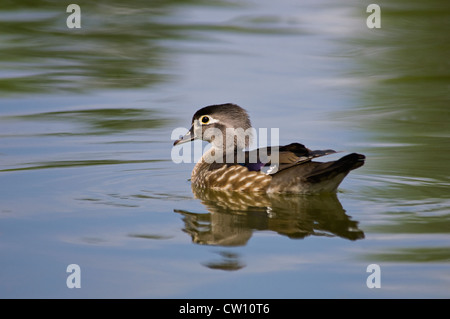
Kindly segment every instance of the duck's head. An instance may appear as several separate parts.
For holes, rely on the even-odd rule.
[[[212,143],[214,148],[223,149],[242,149],[250,145],[252,136],[251,123],[247,112],[242,108],[235,104],[228,103],[226,104],[212,105],[202,108],[195,113],[192,119],[192,125],[189,131],[183,136],[174,142],[174,145],[185,143],[196,139],[200,139]]]

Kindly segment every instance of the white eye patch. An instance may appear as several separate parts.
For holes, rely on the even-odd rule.
[[[199,127],[203,125],[207,125],[219,122],[219,120],[217,120],[212,117],[208,115],[203,115],[198,118],[200,119],[194,120],[194,126],[195,126]]]

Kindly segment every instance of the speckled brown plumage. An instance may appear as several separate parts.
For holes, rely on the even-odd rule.
[[[249,171],[247,167],[237,164],[231,165],[225,164],[217,165],[217,163],[207,163],[202,156],[199,162],[195,166],[191,175],[191,182],[197,187],[214,189],[219,190],[228,190],[246,192],[266,192],[273,177],[260,171]]]

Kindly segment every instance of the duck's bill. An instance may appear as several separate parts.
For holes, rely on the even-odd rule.
[[[173,145],[175,146],[176,145],[186,143],[194,140],[195,138],[195,136],[193,130],[193,125],[188,132],[185,135],[180,137],[179,139],[175,141]]]

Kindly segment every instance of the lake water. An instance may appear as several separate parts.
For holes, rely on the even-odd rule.
[[[367,28],[369,1],[185,1],[79,1],[82,28],[67,28],[66,4],[49,0],[36,3],[6,1],[0,10],[0,268],[0,298],[450,298],[450,110],[450,42],[450,9],[446,0],[434,0],[415,5],[403,0],[377,2],[381,9],[381,28]],[[332,149],[366,154],[367,164],[347,176],[336,196],[280,196],[234,195],[193,192],[189,179],[194,163],[175,164],[171,159],[173,129],[190,126],[191,115],[201,106],[233,101],[249,111],[254,128],[279,128],[281,145],[297,141],[313,149]],[[81,288],[67,288],[68,266],[79,265]],[[368,268],[373,263],[379,267],[380,288],[367,288]]]

